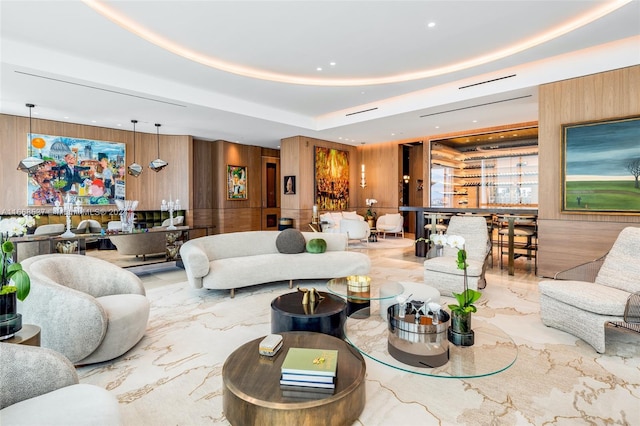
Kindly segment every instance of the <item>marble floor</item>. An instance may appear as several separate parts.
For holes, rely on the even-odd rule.
[[[425,377],[391,368],[366,357],[366,406],[355,425],[610,425],[640,425],[640,334],[614,329],[607,329],[607,352],[599,355],[586,343],[566,333],[546,327],[540,322],[537,283],[532,263],[518,258],[514,277],[495,267],[486,274],[488,284],[479,303],[478,318],[502,330],[512,338],[518,349],[517,359],[512,366],[500,373],[482,378],[462,379]],[[147,333],[140,343],[125,355],[113,361],[78,368],[81,382],[103,386],[119,398],[124,425],[228,425],[222,410],[222,367],[226,357],[245,342],[270,333],[270,302],[274,297],[291,291],[285,282],[239,289],[232,300],[228,292],[194,289],[187,286],[184,270],[166,264],[132,268],[142,279],[152,306]],[[422,282],[422,259],[414,256],[413,247],[383,250],[361,249],[372,258],[372,279],[379,283],[398,281]],[[322,288],[323,282],[304,282],[304,286]]]

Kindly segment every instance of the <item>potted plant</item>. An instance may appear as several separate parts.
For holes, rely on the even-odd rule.
[[[21,315],[17,313],[17,299],[24,302],[30,291],[30,278],[26,272],[18,262],[14,262],[12,257],[16,246],[8,239],[13,236],[20,236],[27,232],[29,221],[28,217],[10,218],[0,220],[0,338],[6,338],[10,337],[22,328],[21,319]]]
[[[474,333],[471,327],[471,315],[478,310],[474,304],[483,295],[475,290],[468,288],[467,265],[467,254],[464,245],[465,241],[463,237],[457,236],[448,236],[443,240],[448,245],[458,249],[456,262],[459,269],[463,270],[463,276],[464,284],[462,293],[452,293],[458,304],[449,304],[448,306],[451,311],[451,325],[448,331],[448,339],[457,346],[472,346],[474,343]]]
[[[377,203],[377,199],[366,199],[365,201],[368,208],[365,214],[365,219],[368,223],[371,229],[375,228],[375,224],[376,214],[373,210],[373,205]]]

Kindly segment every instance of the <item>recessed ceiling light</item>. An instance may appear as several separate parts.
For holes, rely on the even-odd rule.
[[[119,127],[121,127],[121,124],[119,123],[116,125]]]
[[[90,122],[95,123],[96,123],[96,120],[93,120]]]
[[[439,129],[441,127],[439,126],[435,126],[436,129]]]
[[[429,22],[427,25],[428,28],[434,28],[436,25],[436,23],[434,22]]]
[[[477,120],[472,120],[473,123],[477,123]]]
[[[65,116],[64,119],[69,119],[69,117],[67,116]]]
[[[322,67],[317,67],[316,70],[318,71],[322,71]]]
[[[336,66],[336,62],[330,62],[330,66]]]

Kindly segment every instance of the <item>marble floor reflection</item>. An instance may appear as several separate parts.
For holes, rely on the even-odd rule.
[[[640,424],[640,334],[614,329],[607,329],[607,352],[599,355],[586,343],[566,333],[546,327],[540,322],[537,283],[532,262],[518,258],[514,277],[494,266],[487,274],[488,284],[478,305],[478,317],[503,331],[513,339],[518,349],[517,359],[511,367],[500,373],[482,378],[460,379],[422,376],[394,369],[367,358],[366,407],[355,425],[571,425]],[[113,361],[79,368],[80,382],[100,385],[114,393],[119,400],[125,425],[196,425],[227,424],[222,408],[222,366],[227,356],[240,345],[270,332],[270,302],[274,297],[291,291],[285,282],[239,289],[232,300],[228,292],[194,289],[187,287],[185,271],[165,264],[163,268],[135,268],[144,283],[152,308],[147,333],[140,343],[125,355]],[[361,249],[372,258],[373,269],[371,275],[373,280],[423,282],[422,259],[415,257],[411,248],[385,250]],[[322,288],[323,282],[305,282],[304,286]]]

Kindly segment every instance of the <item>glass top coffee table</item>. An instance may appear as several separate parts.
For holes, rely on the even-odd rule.
[[[518,352],[517,347],[511,338],[503,331],[475,315],[473,319],[472,327],[475,334],[475,345],[466,347],[460,347],[449,343],[449,361],[442,366],[430,368],[413,366],[400,362],[389,354],[388,345],[388,322],[378,314],[370,315],[370,308],[366,308],[348,317],[344,328],[346,340],[363,354],[371,359],[396,369],[416,374],[435,377],[450,378],[470,378],[487,376],[495,374],[507,369],[515,362]]]
[[[361,275],[354,275],[350,276],[332,279],[327,282],[327,291],[346,299],[347,303],[347,316],[370,306],[370,301],[375,300],[393,299],[404,293],[404,287],[399,282],[381,282],[373,281],[369,276]]]

